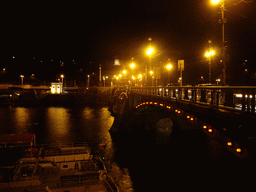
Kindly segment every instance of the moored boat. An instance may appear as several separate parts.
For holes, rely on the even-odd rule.
[[[66,191],[87,191],[85,192],[94,191],[119,191],[117,186],[107,172],[106,168],[102,159],[100,158],[96,158],[92,155],[87,143],[58,144],[44,145],[34,145],[35,143],[31,141],[32,135],[30,135],[29,140],[31,145],[25,145],[21,148],[21,142],[18,147],[22,152],[23,157],[20,158],[11,165],[3,165],[0,169],[0,191],[7,191],[13,190],[18,191],[49,191],[53,192]],[[4,144],[6,150],[8,147],[15,148],[9,144]],[[24,137],[16,136],[15,137],[19,139]],[[17,144],[17,141],[12,140],[12,142]],[[6,134],[4,138],[8,138]],[[14,138],[13,135],[9,137]]]

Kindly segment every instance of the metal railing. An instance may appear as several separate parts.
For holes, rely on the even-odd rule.
[[[162,86],[156,87],[132,87],[130,90],[131,93],[141,94],[151,96],[169,99],[173,99],[188,102],[195,103],[217,107],[222,108],[227,108],[241,111],[246,112],[255,113],[255,102],[256,86],[181,86],[183,87],[177,86],[166,87]]]

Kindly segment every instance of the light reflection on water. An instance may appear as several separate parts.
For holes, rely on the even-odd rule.
[[[81,107],[75,108],[53,107],[23,108],[25,107],[2,107],[0,110],[0,134],[30,133],[36,133],[37,143],[67,142],[85,142],[93,146],[99,143],[109,143],[111,146],[111,139],[110,135],[108,131],[113,123],[114,118],[110,114],[107,107]]]
[[[22,107],[0,107],[0,134],[34,133],[36,134],[36,144],[51,143],[78,142],[84,142],[90,145],[92,151],[99,150],[98,146],[100,142],[108,145],[104,151],[105,158],[108,159],[107,164],[110,173],[114,178],[118,178],[118,180],[125,189],[119,191],[126,191],[133,188],[129,185],[127,190],[126,183],[132,183],[129,177],[121,171],[117,164],[113,163],[114,157],[114,152],[112,140],[109,131],[113,123],[114,119],[110,114],[107,107],[79,107],[75,108],[53,107],[24,108]]]
[[[47,110],[46,114],[47,120],[45,121],[49,123],[48,124],[46,128],[49,130],[47,132],[49,133],[51,142],[63,142],[62,139],[64,140],[65,137],[65,142],[72,142],[72,140],[69,140],[68,134],[69,136],[70,122],[70,115],[71,114],[67,113],[67,109],[59,107],[58,108],[54,107],[49,107]]]

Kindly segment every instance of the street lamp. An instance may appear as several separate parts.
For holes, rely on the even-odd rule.
[[[23,86],[23,81],[24,75],[20,75],[21,81],[21,86]]]
[[[173,66],[169,63],[169,65],[168,63],[166,67],[168,71],[168,79],[170,82],[171,85],[170,71],[171,70]],[[170,63],[170,59],[168,59],[169,61]]]
[[[62,81],[62,93],[63,91],[63,83],[64,75],[62,73],[61,77]]]
[[[103,76],[104,86],[105,88],[105,76]]]
[[[133,74],[133,69],[135,66],[135,64],[133,62],[130,66],[132,68],[132,72]]]
[[[215,4],[219,3],[221,1],[219,0],[212,0],[212,3]]]
[[[222,59],[223,64],[222,77],[222,83],[225,87],[226,83],[226,74],[225,70],[226,66],[226,49],[225,42],[226,44],[225,40],[224,31],[225,33],[224,29],[224,25],[227,21],[224,17],[225,8],[225,4],[224,0],[212,0],[213,5],[214,4],[216,4],[220,3],[221,15],[222,15],[218,22],[221,24],[222,24],[222,42],[223,46],[222,49],[222,53],[223,61]]]
[[[147,51],[147,54],[150,55],[152,54],[154,50],[152,50],[154,49],[150,47]]]
[[[169,70],[173,67],[171,66],[173,65],[169,64],[165,67]]]
[[[149,67],[149,71],[153,70],[151,68],[151,56],[154,51],[152,47],[151,48],[151,43],[152,39],[150,36],[148,39],[149,43],[149,47],[147,51],[146,52],[148,56],[149,54],[149,62],[150,66]],[[146,68],[146,74],[145,79],[146,83],[148,81],[147,77],[148,75],[148,71]]]
[[[90,75],[87,75],[87,79],[88,77],[87,81],[87,85],[89,88],[90,80]]]
[[[211,60],[212,56],[216,53],[211,49],[211,42],[212,44],[211,40],[208,41],[209,45],[209,51],[205,53],[205,55],[208,59],[209,57],[209,82],[211,85]]]

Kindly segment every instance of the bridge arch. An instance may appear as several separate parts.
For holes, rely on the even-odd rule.
[[[169,111],[169,116],[173,122],[177,123],[180,125],[175,127],[177,128],[178,126],[181,131],[181,127],[185,127],[189,126],[191,130],[192,129],[195,129],[203,131],[206,135],[215,140],[227,149],[238,157],[242,159],[246,159],[250,158],[250,156],[249,151],[238,142],[233,140],[232,138],[222,133],[226,131],[227,131],[223,126],[223,130],[219,130],[219,128],[217,128],[207,123],[206,123],[200,119],[186,111],[174,105],[152,100],[149,100],[151,99],[141,102],[135,106],[135,109],[140,110],[144,110],[150,107],[161,108],[161,109]],[[163,119],[167,118],[169,117],[165,117]]]
[[[124,130],[135,130],[137,131],[145,127],[146,130],[154,134],[157,136],[158,132],[161,136],[162,131],[157,131],[156,125],[161,119],[168,118],[173,122],[173,127],[172,131],[169,131],[169,135],[163,139],[165,143],[169,141],[169,137],[173,136],[175,132],[178,132],[184,130],[199,130],[204,133],[223,147],[234,154],[238,157],[242,159],[246,159],[250,158],[251,154],[248,150],[246,146],[240,140],[236,140],[233,135],[229,133],[230,128],[234,123],[228,125],[229,121],[222,123],[215,123],[211,120],[212,121],[205,120],[206,115],[211,115],[211,108],[200,108],[201,113],[205,113],[203,117],[200,113],[198,116],[198,112],[199,108],[185,102],[181,102],[180,100],[172,100],[164,98],[155,97],[148,95],[143,95],[131,93],[128,94],[127,97],[123,93],[122,96],[126,98],[123,100],[118,97],[122,94],[121,93],[117,97],[117,103],[121,112],[115,118],[114,124],[111,129],[114,127],[118,127]],[[150,110],[152,110],[152,114],[150,114]]]

